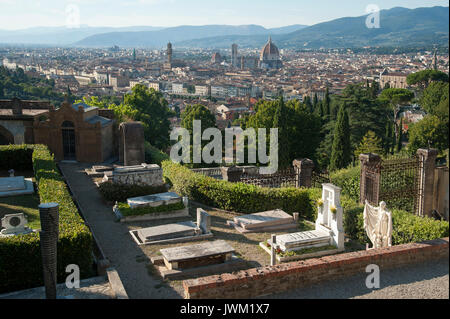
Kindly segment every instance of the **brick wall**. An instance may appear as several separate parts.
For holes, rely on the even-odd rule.
[[[233,299],[257,297],[293,289],[326,280],[335,279],[360,273],[364,273],[368,264],[377,264],[381,270],[434,259],[449,258],[449,237],[432,241],[408,244],[375,250],[354,252],[282,264],[272,267],[268,266],[241,271],[234,274],[224,274],[187,280],[183,282],[186,299]]]

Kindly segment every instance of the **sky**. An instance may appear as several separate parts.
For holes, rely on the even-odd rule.
[[[197,25],[220,24],[236,25],[255,24],[268,28],[299,24],[311,25],[343,17],[365,15],[367,6],[373,4],[377,5],[381,9],[388,9],[394,7],[405,7],[410,8],[440,6],[449,6],[449,1],[433,0],[338,0],[319,0],[315,1],[307,0],[0,0],[0,30],[13,30],[39,26],[55,26],[80,25],[121,27],[125,26],[157,26],[166,27],[184,25]]]

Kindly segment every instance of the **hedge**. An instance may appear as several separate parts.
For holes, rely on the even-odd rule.
[[[120,213],[124,216],[139,216],[158,213],[176,211],[181,210],[186,208],[183,202],[172,204],[158,206],[156,207],[149,207],[151,206],[136,208],[132,209],[127,203],[118,203],[118,207],[120,211]]]
[[[445,221],[438,221],[431,218],[417,216],[402,210],[393,210],[392,213],[393,233],[392,238],[392,245],[399,245],[414,242],[418,242],[448,237],[449,235],[449,223]],[[344,215],[344,228],[347,235],[352,239],[357,240],[363,244],[371,243],[365,232],[363,215],[364,207],[360,206],[346,211]]]
[[[196,173],[181,165],[170,161],[162,161],[163,173],[167,183],[172,186],[174,191],[181,195],[190,197],[189,199],[214,207],[230,211],[241,213],[253,213],[266,211],[274,209],[282,209],[288,213],[299,212],[301,217],[310,220],[314,220],[316,215],[315,203],[317,199],[321,197],[321,189],[275,188],[266,188],[240,183],[233,183],[219,180]]]
[[[25,163],[27,159],[32,164],[39,193],[41,203],[55,202],[59,203],[60,223],[57,257],[58,271],[57,269],[58,282],[64,282],[67,275],[65,271],[66,265],[75,264],[79,266],[81,278],[87,278],[94,275],[93,262],[93,239],[90,231],[81,218],[64,181],[58,171],[52,155],[46,146],[40,145],[22,145],[20,146],[0,146],[0,165],[5,165],[4,155],[6,150],[7,157],[14,158],[21,163]],[[0,238],[0,293],[30,288],[43,285],[42,266],[39,233],[30,234],[4,238]],[[9,169],[10,166],[0,166],[0,169]]]
[[[145,159],[146,163],[149,163],[161,165],[162,161],[168,160],[171,157],[165,153],[161,151],[147,142],[145,142]]]
[[[360,166],[356,166],[348,168],[339,170],[331,173],[330,178],[332,184],[339,186],[342,190],[342,194],[347,196],[356,202],[359,202],[360,192]]]
[[[165,185],[157,186],[144,186],[134,185],[116,184],[111,181],[100,184],[99,189],[102,196],[106,201],[111,202],[126,202],[128,198],[138,197],[143,196],[161,193],[168,191]]]
[[[31,158],[32,157],[33,149],[27,145],[8,145],[6,146],[0,146],[0,169],[5,170],[13,169],[16,170],[20,170],[24,171],[33,169]]]

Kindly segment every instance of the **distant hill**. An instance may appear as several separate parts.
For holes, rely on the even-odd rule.
[[[340,48],[374,46],[430,46],[435,44],[448,46],[449,34],[449,7],[432,7],[415,9],[395,8],[380,11],[380,29],[370,29],[366,27],[366,16],[342,18],[304,28],[287,34],[276,34],[272,36],[275,43],[281,48]],[[175,44],[181,47],[225,48],[236,42],[240,47],[262,47],[267,40],[267,37],[250,36],[222,36],[220,37],[210,37],[202,39],[187,40]]]
[[[207,25],[205,26],[181,26],[163,29],[164,30],[145,32],[116,32],[93,35],[75,43],[76,46],[99,47],[108,47],[114,45],[125,47],[162,47],[170,41],[174,43],[182,41],[212,37],[231,36],[250,36],[265,35],[271,33],[271,31],[261,26],[255,25],[230,26],[228,25]],[[284,32],[288,32],[294,29],[299,30],[304,26],[299,25],[273,29],[275,33],[280,34]]]
[[[287,27],[271,28],[267,30],[271,33],[269,34],[285,34],[294,32],[308,27],[309,26],[305,25],[295,24],[296,25],[285,26]]]
[[[143,26],[127,27],[120,27],[116,28],[112,27],[94,27],[82,26],[79,28],[55,27],[38,27],[19,30],[0,30],[0,43],[17,44],[29,44],[52,45],[68,45],[81,40],[87,37],[97,34],[120,31],[126,32],[145,31],[154,31],[164,29],[161,27]]]

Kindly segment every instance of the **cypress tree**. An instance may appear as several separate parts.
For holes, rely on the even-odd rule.
[[[278,134],[279,156],[279,168],[285,168],[290,165],[290,160],[289,137],[286,130],[287,126],[287,112],[285,104],[283,98],[279,98],[276,112],[274,117],[273,128],[278,128]]]
[[[397,144],[396,149],[397,152],[400,152],[402,148],[403,130],[403,118],[401,118],[399,128]]]
[[[348,166],[351,162],[351,158],[352,156],[351,152],[350,137],[350,131],[349,118],[346,110],[345,109],[345,105],[342,105],[339,110],[337,121],[334,132],[334,136],[330,164],[330,170],[332,171],[344,168]]]

